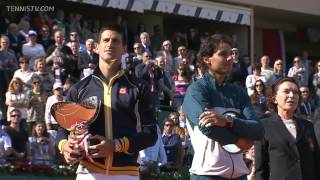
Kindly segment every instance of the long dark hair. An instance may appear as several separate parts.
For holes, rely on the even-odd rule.
[[[42,134],[43,137],[49,137],[49,133],[47,132],[46,125],[44,121],[36,121],[33,125],[32,129],[32,133],[31,131],[33,137],[37,137],[37,133],[36,133],[35,129],[38,124],[42,124],[44,126],[44,130]]]
[[[254,89],[254,93],[250,96],[251,100],[251,102],[254,106],[254,104],[258,104],[258,99],[259,95],[256,89],[256,84],[259,82],[262,84],[263,90],[262,94],[265,96],[266,96],[266,88],[264,82],[260,79],[256,81],[254,85],[255,86]]]

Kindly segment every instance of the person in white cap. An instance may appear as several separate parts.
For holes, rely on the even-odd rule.
[[[45,57],[46,53],[45,55],[44,47],[36,42],[37,38],[37,32],[33,30],[29,30],[28,35],[28,41],[27,43],[23,45],[22,49],[22,53],[24,56],[28,56],[30,59],[29,64],[29,68],[32,69],[33,69],[34,65],[34,62],[36,58],[41,57]]]
[[[65,101],[65,97],[63,95],[63,87],[62,83],[57,83],[56,81],[53,86],[53,95],[49,97],[48,98],[46,103],[45,114],[45,120],[47,128],[47,130],[57,130],[59,126],[58,125],[56,121],[52,116],[50,110],[52,105],[57,102],[61,101]]]
[[[231,49],[232,53],[231,56],[233,61],[233,65],[232,70],[228,78],[227,77],[227,81],[231,83],[235,83],[240,86],[245,87],[245,82],[247,75],[246,67],[244,63],[244,62],[239,59],[240,55],[240,52],[238,48],[233,48]]]

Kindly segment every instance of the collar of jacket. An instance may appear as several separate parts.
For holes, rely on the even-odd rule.
[[[105,82],[106,82],[105,78],[102,73],[98,65],[97,68],[94,70],[93,75],[97,77]],[[125,72],[124,68],[123,70],[121,64],[119,64],[118,68],[117,66],[118,70],[113,77],[117,76],[119,74],[123,75]],[[111,78],[112,80],[112,77]]]
[[[212,76],[208,71],[206,71],[203,76],[204,80],[206,81],[208,86],[209,86],[215,90],[219,89],[226,85],[226,83],[224,82],[221,84],[218,83],[215,78],[213,74]]]

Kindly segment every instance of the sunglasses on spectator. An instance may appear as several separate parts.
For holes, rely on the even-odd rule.
[[[20,115],[18,114],[13,114],[9,117],[20,117]]]
[[[165,124],[165,126],[170,127],[168,126],[172,127],[174,125],[172,124]]]

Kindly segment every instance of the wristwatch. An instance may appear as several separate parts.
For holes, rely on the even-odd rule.
[[[226,123],[225,127],[232,128],[234,124],[234,120],[233,116],[229,115],[225,115]]]

